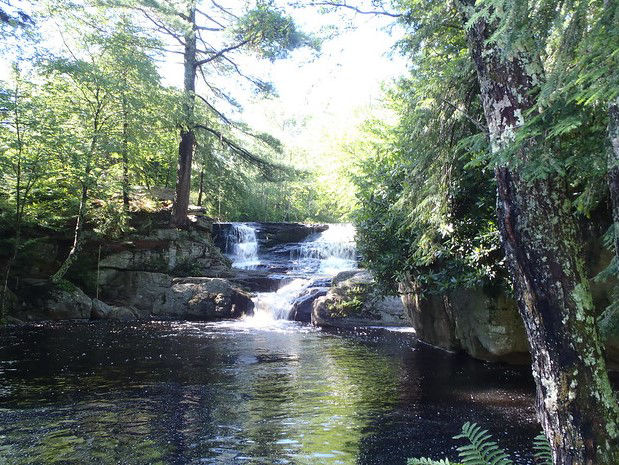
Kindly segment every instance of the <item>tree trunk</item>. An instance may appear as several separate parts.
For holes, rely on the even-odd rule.
[[[123,122],[122,137],[123,137],[122,144],[122,167],[123,171],[122,180],[122,187],[123,207],[127,213],[129,210],[129,172],[128,149],[128,117],[127,98],[125,94],[123,94],[122,101]]]
[[[204,182],[204,168],[201,168],[200,174],[199,189],[197,204],[198,206],[202,206],[202,201]]]
[[[608,165],[608,183],[611,196],[614,225],[615,251],[616,260],[619,267],[619,96],[615,101],[609,105],[609,137],[612,148],[609,152]]]
[[[595,323],[592,300],[581,254],[577,229],[569,204],[564,182],[556,177],[533,181],[526,181],[520,169],[532,156],[537,144],[534,139],[525,143],[516,155],[516,163],[506,163],[495,169],[498,188],[497,207],[502,240],[519,305],[531,348],[533,374],[537,388],[537,409],[539,418],[553,449],[553,460],[556,465],[584,465],[619,463],[619,440],[617,432],[619,411],[607,374]],[[493,152],[500,152],[514,141],[515,133],[523,124],[524,115],[534,104],[535,98],[532,94],[540,76],[535,74],[535,58],[523,54],[506,59],[497,46],[488,41],[494,30],[482,17],[468,29],[469,48],[476,67]],[[461,1],[469,11],[475,1]]]
[[[81,245],[81,234],[85,213],[86,204],[88,196],[88,191],[87,180],[83,180],[80,201],[76,223],[74,230],[74,236],[72,246],[67,257],[57,271],[51,278],[52,282],[58,284],[64,276],[76,259],[77,258],[79,249]]]
[[[184,104],[183,108],[185,121],[180,133],[180,137],[175,198],[173,209],[173,224],[179,227],[185,227],[188,223],[187,215],[188,211],[191,186],[191,176],[192,162],[195,145],[194,120],[196,61],[196,11],[195,0],[190,0],[187,16],[191,28],[184,38],[185,43],[184,62]]]

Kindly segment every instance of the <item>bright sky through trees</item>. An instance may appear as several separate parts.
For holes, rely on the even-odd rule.
[[[387,27],[394,24],[393,18],[362,15],[347,11],[339,13],[321,14],[314,8],[289,9],[289,11],[304,31],[320,35],[320,30],[330,25],[340,27],[340,33],[333,38],[323,41],[321,53],[317,57],[311,50],[303,49],[295,51],[290,59],[271,62],[245,57],[239,58],[253,74],[260,76],[274,84],[278,96],[267,100],[255,96],[249,87],[240,96],[241,110],[227,109],[235,118],[243,120],[256,129],[270,132],[289,143],[291,139],[319,137],[321,135],[307,133],[326,128],[333,132],[351,130],[359,121],[355,118],[351,118],[351,114],[360,108],[366,108],[380,99],[382,83],[401,75],[405,70],[405,61],[396,53],[390,53],[392,46],[402,33],[399,29]],[[160,70],[165,84],[180,87],[182,77],[180,56],[171,54],[161,59]],[[44,40],[43,45],[53,50],[62,50],[65,46],[56,24],[37,24]],[[27,1],[19,0],[11,3],[13,8],[28,12],[32,9]],[[298,125],[296,134],[290,134],[290,126],[284,123],[296,120],[307,134],[300,134]],[[0,80],[7,80],[11,66],[1,66],[0,71]],[[9,63],[16,57],[4,55],[2,62]],[[344,26],[354,18],[354,29]],[[24,48],[25,55],[30,55],[31,50]],[[314,124],[307,124],[310,119],[315,120]],[[231,3],[243,3],[236,0]],[[239,81],[233,84],[238,87]]]

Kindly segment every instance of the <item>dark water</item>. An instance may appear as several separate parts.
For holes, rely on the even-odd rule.
[[[529,443],[538,430],[534,417],[532,383],[528,370],[482,363],[416,344],[409,334],[381,331],[352,335],[328,333],[281,320],[270,325],[256,327],[244,322],[204,323],[142,323],[130,325],[98,322],[45,324],[33,327],[0,329],[0,464],[404,464],[409,456],[455,457],[453,436],[465,421],[476,421],[494,432],[500,443],[520,455],[519,463],[528,463]]]

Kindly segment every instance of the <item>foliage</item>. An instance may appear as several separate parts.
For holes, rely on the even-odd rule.
[[[487,430],[483,430],[478,424],[466,422],[462,427],[461,433],[455,436],[454,439],[463,439],[469,442],[465,445],[458,447],[459,456],[463,465],[513,465],[514,463],[503,449],[499,447]],[[552,452],[548,441],[544,435],[540,434],[534,438],[533,445],[535,460],[538,465],[552,465]],[[437,461],[426,458],[413,458],[408,460],[408,465],[457,465],[445,459]]]
[[[117,239],[132,231],[128,221],[130,210],[169,208],[172,198],[158,199],[159,192],[169,192],[175,183],[178,151],[178,128],[182,123],[184,97],[178,89],[166,85],[159,72],[162,55],[169,52],[171,36],[161,33],[162,28],[144,21],[144,11],[159,25],[166,24],[182,37],[185,23],[169,3],[154,1],[46,0],[25,10],[0,8],[1,34],[12,37],[23,32],[34,38],[33,30],[50,30],[58,36],[46,42],[27,42],[35,52],[24,53],[17,39],[6,40],[1,49],[4,59],[15,62],[11,76],[0,84],[0,226],[3,248],[0,258],[2,274],[10,278],[9,287],[18,281],[18,274],[29,272],[20,256],[28,256],[31,242],[54,234],[66,241],[76,224],[76,216],[84,215],[84,228],[101,237]],[[259,92],[268,91],[269,85],[236,67],[237,55],[227,54],[202,73],[206,83],[205,97],[196,101],[195,118],[210,130],[198,132],[191,197],[205,207],[209,215],[222,219],[336,221],[347,212],[331,199],[331,191],[316,192],[313,188],[319,174],[304,169],[278,139],[233,120],[217,108],[222,103],[237,108],[229,88],[221,85],[220,75],[249,81]],[[270,3],[258,2],[227,11],[215,6],[211,16],[226,25],[226,31],[208,30],[211,47],[227,47],[232,40],[248,41],[245,51],[269,60],[283,58],[300,45],[318,49],[318,40],[300,31],[286,12]]]
[[[373,142],[366,147],[365,159],[361,162],[360,173],[355,179],[358,188],[360,208],[356,219],[361,252],[365,262],[387,289],[394,291],[397,283],[413,275],[427,292],[441,293],[452,287],[484,285],[505,286],[499,237],[495,219],[493,174],[481,160],[489,153],[481,107],[476,97],[478,92],[475,75],[468,57],[464,30],[440,26],[432,32],[432,40],[422,47],[412,41],[402,41],[402,51],[412,54],[416,64],[409,77],[400,81],[388,94],[393,109],[399,116],[399,122],[391,127],[378,122],[368,122],[368,136]]]
[[[522,142],[537,136],[536,155],[530,157],[520,172],[533,180],[557,175],[567,181],[570,194],[567,205],[582,221],[587,221],[593,211],[608,202],[607,173],[607,101],[619,92],[616,79],[617,55],[608,53],[608,47],[602,46],[601,36],[617,38],[611,13],[596,2],[591,13],[581,17],[585,2],[567,2],[563,8],[553,9],[546,1],[521,3],[490,0],[479,2],[479,14],[497,22],[496,11],[506,11],[492,40],[501,41],[508,53],[533,36],[530,28],[539,31],[539,42],[525,44],[541,52],[545,78],[540,89],[538,113],[527,116],[525,127],[518,133],[516,143],[506,152],[492,153],[489,146],[486,125],[479,99],[479,89],[460,15],[452,2],[430,2],[404,0],[392,2],[403,15],[399,21],[409,32],[398,45],[400,51],[411,59],[409,75],[389,90],[388,97],[400,121],[392,125],[368,120],[366,137],[369,141],[360,152],[360,170],[355,179],[360,207],[356,216],[359,244],[364,261],[386,289],[395,292],[398,282],[414,278],[425,292],[442,293],[453,287],[477,287],[510,290],[501,248],[495,210],[494,168],[501,163],[518,163],[512,156]]]

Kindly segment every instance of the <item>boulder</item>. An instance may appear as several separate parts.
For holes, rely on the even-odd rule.
[[[107,302],[116,302],[131,309],[138,318],[205,320],[205,321],[224,318],[234,318],[253,313],[253,303],[249,294],[235,287],[225,279],[204,277],[176,278],[166,274],[140,271],[117,271],[113,279],[109,281],[102,294]]]
[[[384,296],[375,289],[373,277],[367,270],[356,270],[351,272],[346,271],[339,274],[333,279],[333,284],[325,295],[317,298],[313,301],[311,319],[312,324],[323,327],[352,328],[362,326],[410,326],[402,301],[395,296]]]
[[[82,291],[78,288],[71,290],[58,289],[51,292],[49,297],[42,305],[42,307],[50,319],[54,320],[75,319],[89,319],[92,306],[92,300]]]
[[[136,320],[137,318],[134,312],[125,307],[115,306],[109,305],[102,301],[94,298],[92,302],[91,319],[105,319],[123,321],[129,321]]]
[[[320,297],[325,296],[329,289],[325,287],[319,287],[317,288],[312,288],[308,289],[298,297],[296,298],[288,315],[288,319],[290,320],[310,323],[312,316],[312,309],[314,301]]]
[[[178,318],[190,320],[209,320],[235,318],[253,314],[254,305],[250,295],[232,286],[228,281],[218,278],[187,278],[185,279],[174,279],[172,285],[160,299],[154,302],[152,316],[164,318]]]
[[[24,321],[56,320],[79,319],[89,319],[92,307],[92,300],[82,291],[76,287],[68,285],[58,287],[45,280],[28,280],[24,285],[24,290],[21,294],[27,297],[15,311],[11,316]]]

